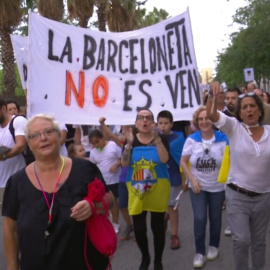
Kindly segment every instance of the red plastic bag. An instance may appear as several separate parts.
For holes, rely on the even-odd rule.
[[[93,213],[91,217],[86,220],[86,235],[97,250],[102,254],[108,257],[112,256],[115,252],[117,248],[117,236],[113,227],[108,217],[109,210],[108,207],[108,202],[105,202],[104,198],[105,194],[105,188],[103,184],[100,180],[96,179],[88,185],[88,194],[86,198],[83,198],[90,203]],[[93,201],[99,202],[103,202],[105,212],[103,215],[99,215],[96,211]]]

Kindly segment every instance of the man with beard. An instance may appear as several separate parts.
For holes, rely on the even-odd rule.
[[[264,117],[262,121],[262,124],[266,125],[270,125],[270,105],[265,103],[264,104],[264,99],[263,90],[258,88],[257,88],[255,89],[254,90],[254,94],[258,96],[261,100],[263,103],[264,113],[265,111]]]
[[[25,160],[21,153],[25,150],[26,142],[24,132],[24,127],[27,121],[25,117],[21,116],[17,116],[14,120],[13,124],[15,137],[15,142],[9,129],[10,121],[14,116],[10,115],[7,110],[7,106],[5,101],[0,98],[0,173],[0,207],[1,209],[5,186],[9,177],[22,168],[26,165]]]
[[[240,89],[236,87],[232,87],[234,88],[229,88],[226,93],[226,97],[225,100],[227,109],[224,111],[223,112],[227,115],[231,117],[233,117],[236,109],[237,108],[238,98],[238,97],[241,93]]]

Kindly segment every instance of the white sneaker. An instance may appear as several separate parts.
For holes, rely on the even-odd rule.
[[[195,254],[193,261],[193,267],[196,268],[202,268],[206,260],[204,255],[197,253],[199,254]]]
[[[224,231],[224,235],[227,236],[231,236],[232,234],[229,226],[227,226],[227,227]]]
[[[118,234],[120,230],[120,225],[116,223],[112,223],[116,234]]]
[[[207,256],[207,260],[215,260],[218,256],[218,252],[219,254],[218,248],[217,248],[213,246],[209,246]]]

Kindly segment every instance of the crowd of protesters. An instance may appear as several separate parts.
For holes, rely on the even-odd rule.
[[[27,120],[15,101],[7,101],[0,99],[0,206],[4,220],[4,241],[7,269],[55,269],[56,265],[62,265],[62,259],[72,253],[77,256],[81,269],[89,269],[87,263],[79,253],[83,252],[83,223],[92,216],[91,206],[84,200],[87,181],[85,176],[80,183],[80,191],[76,189],[76,174],[70,175],[74,170],[79,175],[89,176],[90,183],[95,175],[101,179],[110,202],[111,219],[115,232],[120,234],[119,241],[128,240],[132,234],[141,253],[139,270],[148,270],[151,263],[148,238],[146,217],[149,211],[151,216],[150,221],[154,239],[154,252],[153,256],[154,270],[166,269],[161,256],[165,247],[165,234],[168,220],[171,227],[171,238],[170,249],[175,250],[181,247],[181,237],[178,232],[182,222],[178,204],[181,193],[188,189],[194,217],[194,258],[191,264],[194,268],[203,268],[206,261],[218,259],[221,230],[222,210],[226,209],[228,227],[223,233],[232,237],[235,270],[248,270],[250,260],[252,269],[264,269],[265,264],[266,234],[270,216],[270,186],[268,182],[270,175],[270,97],[268,93],[256,87],[255,83],[248,83],[246,87],[233,87],[226,89],[217,82],[213,82],[209,90],[202,93],[203,105],[194,112],[192,121],[182,121],[174,122],[172,113],[166,110],[162,111],[155,117],[149,109],[139,110],[132,126],[107,126],[104,118],[99,119],[101,126],[90,126],[74,125],[75,132],[74,141],[65,148],[67,132],[66,126],[45,115],[39,115]],[[89,249],[95,260],[90,263],[93,269],[107,269],[110,262],[90,244]],[[27,164],[23,155],[28,145],[36,157],[34,162]],[[76,235],[79,239],[74,248],[60,248],[59,243],[66,243],[70,240],[75,241]],[[43,226],[42,221],[49,207],[49,228]],[[28,211],[31,203],[35,200],[39,201],[35,211]],[[124,216],[125,228],[119,226],[119,212]],[[51,235],[43,246],[40,233]],[[209,244],[206,243],[206,225],[209,218]],[[65,199],[68,184],[72,190],[70,200]],[[224,166],[227,146],[229,150],[229,165]],[[64,269],[74,269],[72,262],[68,260]],[[218,181],[221,174],[226,175],[226,181]],[[29,215],[35,219],[36,223],[28,222]],[[10,130],[10,122],[14,127],[14,138]],[[65,228],[68,232],[64,237],[61,231]],[[23,190],[28,194],[30,198],[23,197]],[[55,246],[59,246],[58,253],[54,254]],[[32,257],[36,257],[30,264],[27,260]],[[55,180],[46,182],[46,176]],[[37,230],[34,225],[42,227]]]

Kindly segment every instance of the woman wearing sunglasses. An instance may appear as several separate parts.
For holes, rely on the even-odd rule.
[[[269,164],[270,160],[270,126],[266,125],[262,126],[260,123],[264,115],[262,101],[252,92],[240,95],[236,112],[236,118],[228,117],[216,109],[216,97],[220,86],[218,82],[214,82],[211,86],[211,98],[208,99],[207,108],[207,114],[211,121],[223,132],[228,136],[230,147],[230,168],[226,191],[227,209],[227,214],[228,222],[232,232],[233,244],[233,251],[235,266],[236,270],[244,270],[249,269],[248,265],[249,257],[249,250],[251,250],[251,269],[264,269],[266,244],[265,239],[270,216],[270,168]]]
[[[218,251],[220,239],[222,214],[222,207],[225,197],[224,185],[217,182],[219,172],[222,161],[223,154],[227,141],[227,137],[219,131],[215,131],[211,122],[207,116],[206,107],[202,106],[193,114],[193,123],[198,129],[198,131],[190,135],[185,142],[182,153],[181,162],[181,166],[185,174],[189,180],[189,190],[194,216],[194,232],[196,252],[193,262],[193,268],[202,268],[206,260],[215,260],[218,256]],[[209,233],[210,237],[207,255],[205,258],[206,249],[205,245],[206,231],[206,226],[209,214],[210,228]],[[188,164],[190,162],[190,168]]]

